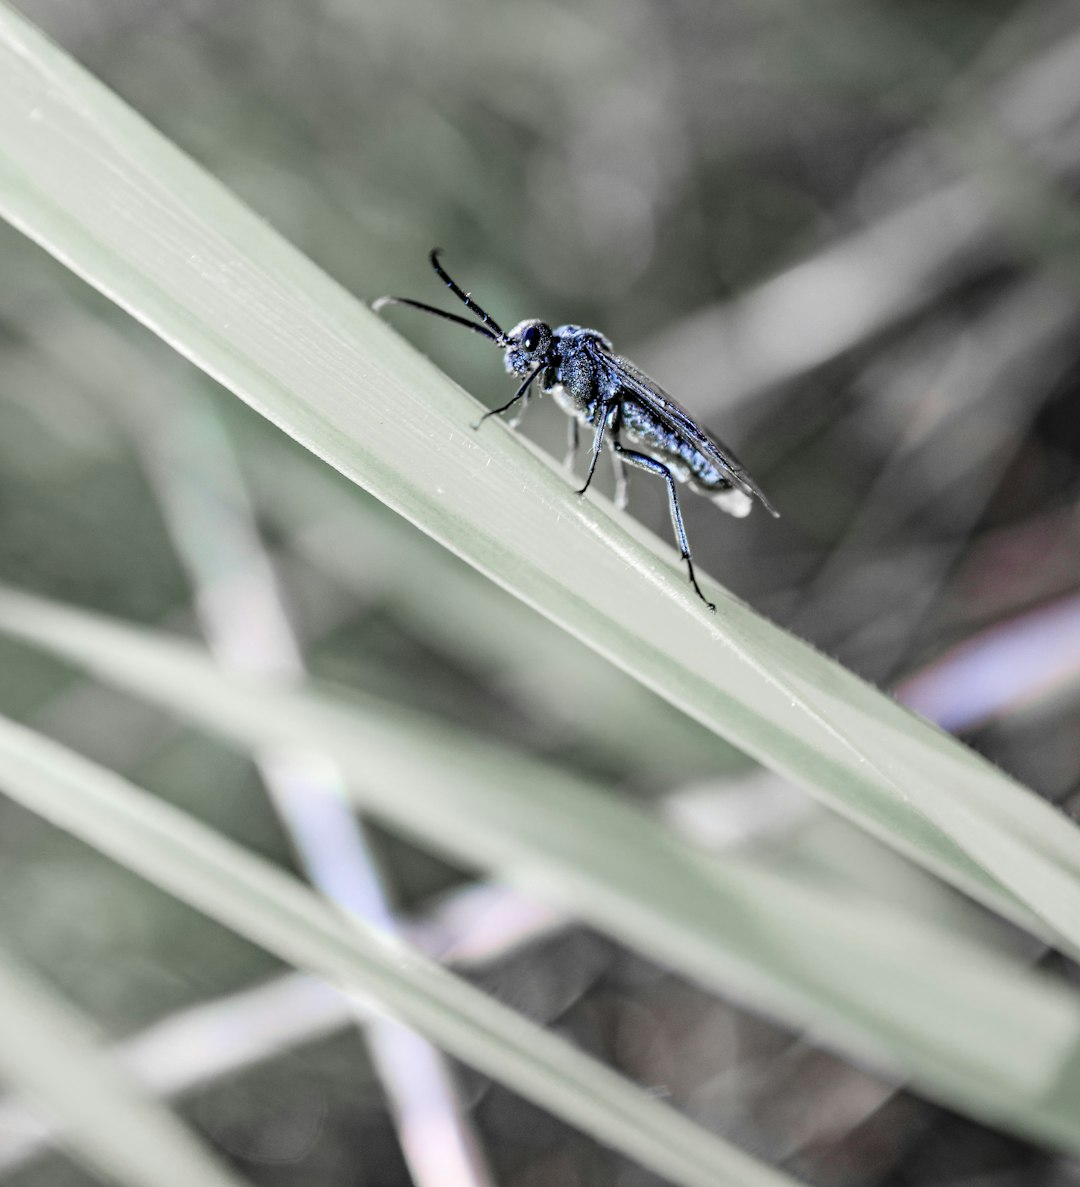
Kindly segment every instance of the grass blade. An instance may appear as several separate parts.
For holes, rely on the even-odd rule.
[[[12,10],[0,6],[0,208],[9,219],[285,431],[476,566],[687,713],[999,912],[1080,953],[1080,834],[1062,816],[992,767],[718,589],[716,617],[703,612],[668,550],[600,500],[579,501],[550,461],[496,424],[474,434],[475,404]]]
[[[358,802],[378,817],[465,864],[483,868],[706,984],[737,995],[754,1008],[771,1010],[863,1058],[882,1063],[957,1107],[1080,1150],[1080,1088],[1068,1078],[1080,1034],[1080,1000],[1075,993],[926,921],[734,858],[712,863],[643,814],[580,779],[422,717],[363,697],[340,701],[300,688],[271,685],[220,671],[198,649],[177,641],[27,596],[4,591],[0,596],[0,627],[254,748],[271,745],[315,750],[336,760]]]
[[[57,1121],[60,1140],[108,1182],[133,1187],[190,1187],[194,1182],[208,1187],[239,1187],[243,1181],[231,1173],[168,1110],[145,1095],[118,1066],[115,1061],[99,1049],[88,1024],[34,975],[20,968],[8,953],[0,953],[0,1072],[11,1085],[23,1091]]]
[[[792,1187],[792,1181],[742,1153],[460,979],[356,919],[347,920],[294,879],[113,774],[16,724],[0,720],[0,777],[5,791],[27,806],[178,897],[293,964],[309,970],[382,1009],[468,1063],[499,1079],[573,1124],[685,1187],[714,1187],[719,1181],[742,1187]]]

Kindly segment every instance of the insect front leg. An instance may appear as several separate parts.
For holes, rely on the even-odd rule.
[[[576,492],[580,495],[585,494],[593,478],[604,439],[605,434],[609,428],[613,426],[618,417],[618,404],[608,403],[599,412],[589,465],[584,486]]]
[[[646,455],[626,449],[616,440],[612,442],[615,453],[628,463],[660,476],[667,482],[671,517],[676,538],[682,557],[687,562],[690,581],[695,591],[708,608],[715,613],[716,605],[708,601],[697,583],[690,549],[682,517],[675,480],[669,469],[661,463]]]
[[[527,400],[530,387],[537,377],[542,367],[538,366],[529,374],[519,387],[512,398],[503,406],[487,412],[472,426],[474,430],[478,429],[488,418],[505,412],[521,399]]]

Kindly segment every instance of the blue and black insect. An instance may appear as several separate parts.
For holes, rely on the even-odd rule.
[[[680,507],[676,482],[683,482],[733,516],[742,518],[750,512],[755,497],[774,518],[779,515],[732,451],[705,431],[660,386],[623,357],[616,355],[609,340],[597,331],[569,324],[554,328],[537,319],[525,319],[507,333],[448,274],[439,262],[439,248],[430,253],[431,266],[456,296],[480,319],[480,323],[410,298],[386,296],[374,301],[374,310],[400,303],[443,318],[483,335],[504,350],[505,369],[523,380],[511,399],[504,405],[485,414],[478,423],[519,405],[513,424],[517,424],[535,383],[571,417],[567,464],[572,467],[578,447],[581,424],[592,430],[591,452],[585,482],[577,493],[584,496],[592,480],[603,445],[609,444],[615,468],[617,505],[626,506],[625,464],[653,473],[666,482],[675,537],[695,592],[715,612],[698,585]]]

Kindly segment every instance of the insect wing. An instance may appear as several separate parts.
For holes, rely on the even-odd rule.
[[[656,382],[623,357],[607,353],[590,343],[590,350],[596,360],[608,374],[612,387],[628,389],[653,414],[673,431],[681,435],[712,462],[722,474],[747,493],[756,496],[769,513],[777,518],[779,514],[732,451],[703,430],[680,405],[675,402]]]

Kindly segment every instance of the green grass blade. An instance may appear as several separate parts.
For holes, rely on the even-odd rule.
[[[668,549],[598,499],[579,500],[551,461],[495,423],[474,434],[475,403],[9,8],[0,7],[0,208],[5,216],[297,440],[666,699],[990,906],[1080,953],[1080,831],[996,770],[718,589],[715,617],[702,610]]]
[[[858,1056],[883,1063],[957,1107],[1080,1150],[1080,1087],[1068,1078],[1080,1035],[1080,1000],[1074,992],[934,925],[882,905],[733,858],[712,862],[644,814],[580,779],[418,715],[364,697],[338,701],[311,690],[273,686],[220,671],[192,645],[23,595],[0,591],[0,627],[256,749],[272,745],[314,750],[334,758],[359,803],[380,818],[445,853],[514,884],[692,977],[804,1026]]]
[[[111,1058],[99,1048],[90,1026],[35,976],[19,967],[5,951],[0,954],[0,1075],[56,1120],[60,1137],[78,1158],[100,1174],[106,1182],[131,1187],[239,1187],[244,1182],[229,1171],[164,1107],[145,1096]]]
[[[290,876],[107,771],[24,728],[0,718],[0,783],[10,796],[166,890],[296,966],[307,969],[388,1012],[456,1056],[510,1086],[581,1129],[685,1187],[712,1187],[721,1182],[740,1187],[792,1187],[793,1181],[749,1157],[467,983],[358,920],[346,919]],[[186,1183],[214,1181],[194,1176]]]
[[[746,756],[663,701],[488,582],[443,549],[435,549],[383,509],[340,488],[331,473],[308,458],[302,465],[292,449],[266,442],[243,458],[261,513],[287,533],[291,548],[348,588],[371,589],[373,556],[378,558],[376,581],[395,612],[417,634],[470,670],[480,670],[500,689],[515,694],[533,717],[588,740],[591,749],[623,769],[634,770],[652,782],[669,786],[707,773],[715,778],[754,766]]]

